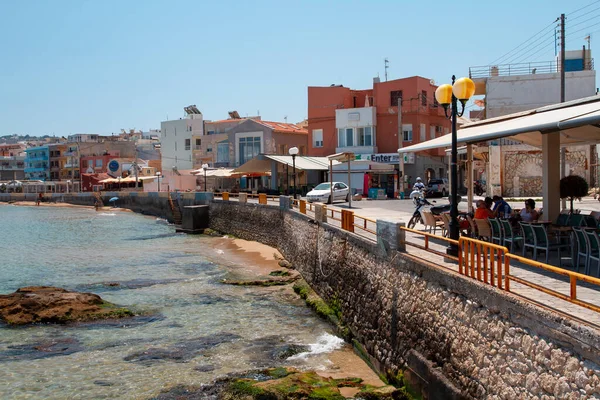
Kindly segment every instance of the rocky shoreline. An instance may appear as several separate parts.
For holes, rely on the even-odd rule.
[[[65,289],[47,286],[22,287],[12,294],[0,295],[0,320],[10,325],[23,325],[39,323],[49,323],[64,324],[72,322],[80,322],[93,321],[101,319],[115,319],[135,316],[132,311],[105,301],[100,296],[90,293],[73,292]]]

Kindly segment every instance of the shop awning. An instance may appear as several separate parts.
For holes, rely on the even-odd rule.
[[[329,159],[326,157],[319,157],[299,156],[295,156],[295,165],[296,169],[303,170],[318,170],[325,171],[329,169]],[[276,161],[277,162],[292,167],[294,163],[292,156],[278,155],[264,155],[265,158]],[[337,164],[340,162],[334,161],[333,164]]]
[[[542,147],[542,134],[561,131],[560,140],[562,146],[571,145],[600,143],[600,95],[590,97],[569,102],[562,103],[464,125],[457,133],[458,144],[472,144],[507,137],[538,147]],[[452,143],[452,135],[448,134],[431,140],[398,149],[398,153],[411,152],[416,152],[430,149],[450,147]]]
[[[237,175],[242,174],[247,174],[254,173],[263,174],[270,173],[271,169],[271,160],[259,160],[258,158],[254,158],[242,165],[232,171],[232,173]]]

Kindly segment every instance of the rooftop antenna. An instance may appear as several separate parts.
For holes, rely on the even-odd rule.
[[[288,119],[287,115],[283,117],[285,118],[284,119],[285,123],[287,123],[287,117]]]
[[[387,71],[389,67],[389,62],[388,58],[386,58],[384,59],[385,75],[385,79],[386,83],[388,79],[388,73]]]

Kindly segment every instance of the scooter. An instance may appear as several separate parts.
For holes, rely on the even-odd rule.
[[[478,180],[477,179],[474,183],[474,191],[475,195],[480,196],[482,196],[485,192],[486,190],[483,184]]]
[[[429,211],[434,215],[439,215],[445,212],[449,212],[451,207],[450,203],[442,205],[433,206],[424,196],[420,197],[416,196],[413,200],[415,203],[416,207],[412,217],[409,221],[407,227],[410,229],[414,229],[415,225],[418,223],[424,224],[423,223],[421,212],[425,207],[430,207]],[[432,202],[434,203],[437,201],[433,200]]]

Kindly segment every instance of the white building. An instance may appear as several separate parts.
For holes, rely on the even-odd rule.
[[[554,61],[480,67],[472,67],[469,72],[476,85],[475,95],[485,95],[483,101],[484,107],[478,116],[482,119],[487,119],[533,109],[561,102],[560,59]],[[475,149],[476,153],[487,154],[484,158],[488,161],[484,172],[476,173],[475,179],[483,179],[487,181],[489,195],[500,194],[506,196],[540,196],[542,186],[541,149],[509,140],[502,139],[488,142],[488,146]],[[566,51],[565,62],[565,102],[596,95],[596,77],[590,50]],[[592,178],[589,167],[592,153],[590,146],[573,146],[566,149],[565,173],[581,175],[589,182]]]
[[[192,136],[203,136],[203,117],[201,112],[195,106],[183,107],[187,114],[185,118],[161,122],[160,141],[160,145],[162,158],[161,162],[162,170],[167,171],[175,169],[180,170],[193,170]]]

